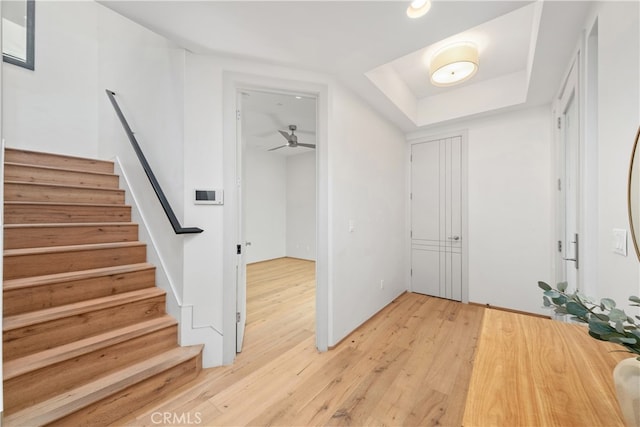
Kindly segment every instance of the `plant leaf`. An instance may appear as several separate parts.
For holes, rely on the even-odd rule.
[[[627,316],[624,311],[616,308],[612,308],[609,314],[609,317],[612,322],[623,322],[627,320]]]
[[[558,291],[551,289],[553,290],[548,290],[544,292],[544,295],[552,299],[557,298],[561,296],[561,294],[557,292]]]
[[[623,323],[620,321],[616,321],[615,324],[615,328],[617,332],[621,334],[625,334],[625,331]]]
[[[544,307],[550,307],[552,305],[550,300],[547,296],[543,296],[543,303]]]
[[[557,285],[557,289],[561,292],[565,292],[567,288],[568,284],[567,282],[559,282]]]
[[[615,335],[617,336],[606,337],[608,341],[620,344],[632,344],[630,345],[636,344],[637,340],[635,338],[631,338],[622,336],[622,337]]]
[[[629,300],[633,302],[638,303],[640,304],[640,297],[636,296],[631,296],[630,295]]]
[[[610,334],[616,332],[614,328],[613,328],[607,323],[596,320],[591,320],[589,323],[589,331],[599,336]]]
[[[566,305],[566,309],[568,313],[578,317],[584,317],[588,314],[588,310],[586,309],[581,305],[573,301],[569,301]]]
[[[540,281],[538,282],[538,286],[542,289],[546,291],[548,291],[552,289],[551,286],[544,282]]]
[[[554,298],[552,299],[553,303],[557,305],[563,305],[567,303],[567,298],[563,295],[558,296],[560,297]]]
[[[601,322],[606,323],[610,321],[610,319],[608,315],[602,313],[594,314],[590,313],[590,319],[596,319],[596,320]]]
[[[604,298],[602,299],[601,300],[601,306],[603,310],[610,310],[616,307],[616,302],[613,300],[609,298]]]
[[[564,315],[569,314],[564,306],[559,306],[561,307],[556,307],[554,311],[555,313],[560,315]]]

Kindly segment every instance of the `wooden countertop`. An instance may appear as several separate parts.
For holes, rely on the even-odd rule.
[[[467,398],[463,421],[464,427],[535,426],[607,426],[625,426],[616,399],[612,376],[613,370],[618,361],[633,356],[628,353],[610,351],[621,349],[616,345],[595,340],[588,335],[586,326],[564,323],[536,317],[491,309],[486,309]]]

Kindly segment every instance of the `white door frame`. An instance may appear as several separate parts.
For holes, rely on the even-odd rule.
[[[469,292],[468,269],[469,250],[468,205],[468,130],[459,130],[461,131],[448,132],[440,134],[414,137],[407,140],[406,157],[406,173],[407,191],[406,198],[407,202],[406,207],[407,216],[406,249],[407,268],[406,283],[411,287],[412,246],[411,229],[412,225],[411,210],[411,154],[413,145],[423,143],[461,136],[461,194],[462,228],[461,232],[462,236],[462,296],[461,303],[469,303]]]
[[[592,175],[595,170],[586,170],[585,165],[588,159],[593,161],[594,153],[585,153],[584,90],[581,77],[583,66],[582,49],[577,49],[555,101],[553,112],[555,151],[555,173],[554,186],[556,211],[555,216],[556,223],[553,243],[555,282],[565,281],[570,272],[575,274],[576,285],[578,289],[584,292],[586,283],[583,266],[587,254],[591,260],[595,255],[592,248],[586,248],[584,242],[589,239],[593,240],[597,236],[592,236],[593,228],[587,228],[585,223],[583,198],[587,190],[587,183],[592,181],[587,174]],[[574,126],[577,132],[577,154],[575,158],[577,183],[575,190],[576,231],[579,237],[578,245],[572,243],[574,239],[565,239],[567,234],[565,228],[566,195],[567,184],[564,180],[566,163],[564,148],[564,137],[566,126],[564,119],[564,114],[569,101],[573,103],[578,123]],[[575,272],[575,261],[566,261],[562,258],[574,258],[578,249],[578,268]],[[558,241],[562,241],[562,251],[559,250]]]
[[[305,93],[315,96],[317,100],[316,197],[316,319],[315,325],[316,347],[321,351],[326,351],[328,346],[330,302],[329,297],[329,247],[328,150],[328,87],[323,84],[287,80],[241,73],[224,73],[223,92],[223,147],[225,198],[223,248],[223,364],[231,364],[236,357],[236,309],[237,305],[236,270],[238,259],[235,246],[242,243],[237,241],[240,230],[239,215],[239,186],[237,165],[238,157],[238,142],[236,126],[236,95],[241,89],[273,92],[296,93]]]

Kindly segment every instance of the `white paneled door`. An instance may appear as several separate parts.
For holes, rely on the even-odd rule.
[[[411,269],[412,291],[434,296],[461,301],[463,281],[463,233],[462,172],[462,136],[457,136],[412,145],[411,152]]]

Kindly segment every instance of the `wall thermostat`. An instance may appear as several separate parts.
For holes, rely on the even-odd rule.
[[[196,189],[194,192],[194,204],[200,204],[223,205],[223,190],[218,189],[212,190],[200,190]]]

